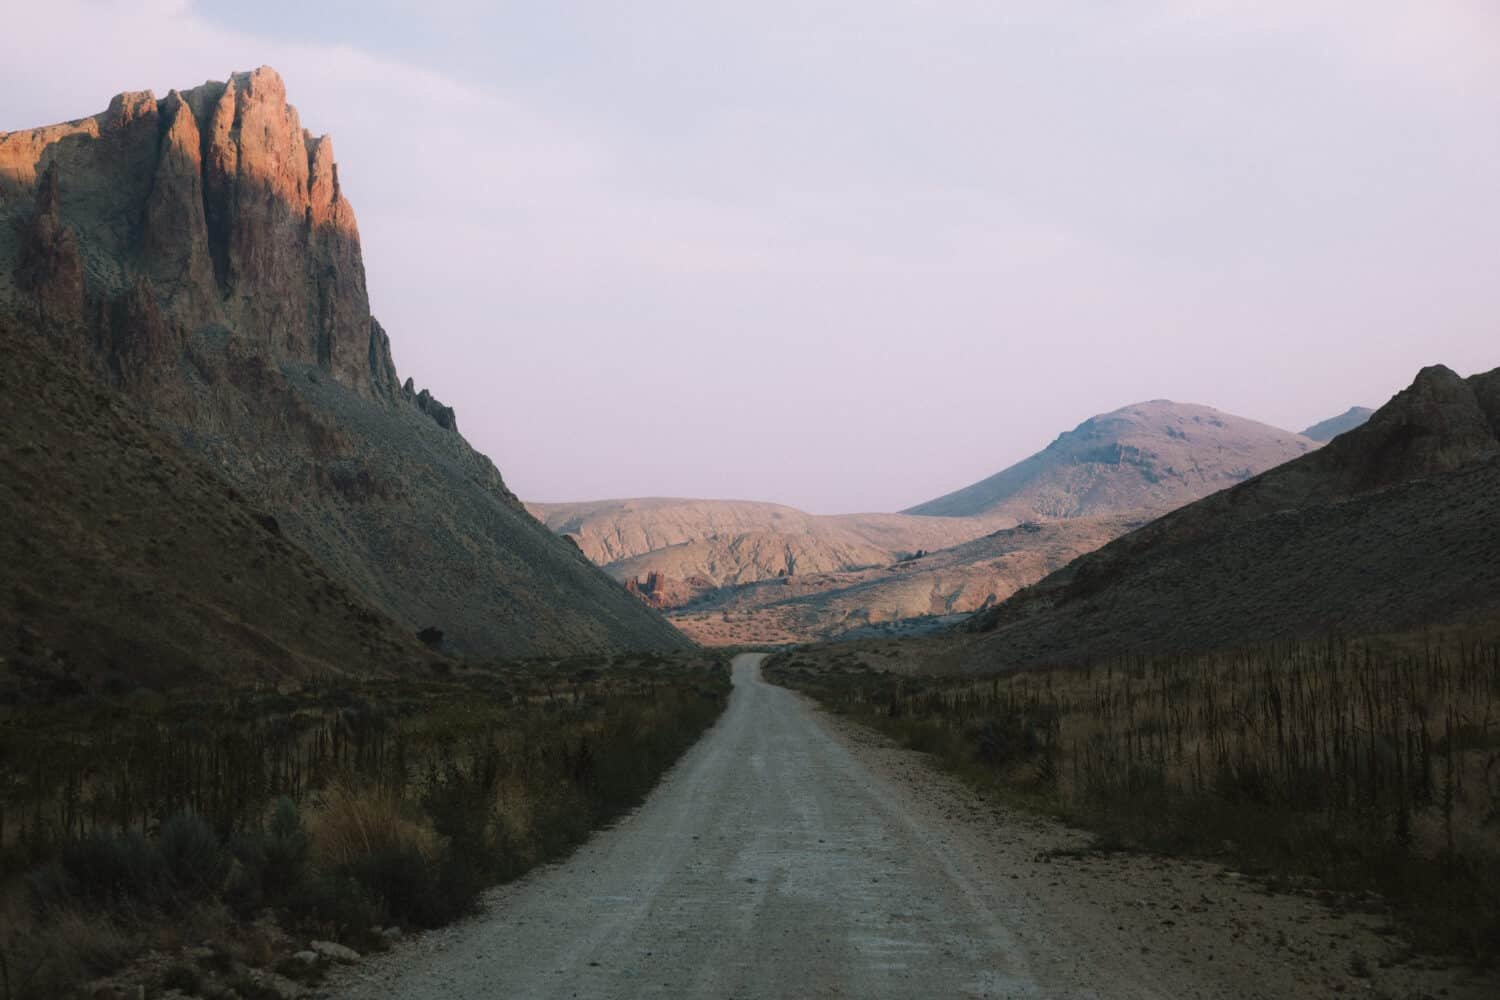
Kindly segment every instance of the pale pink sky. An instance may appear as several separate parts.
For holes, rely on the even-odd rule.
[[[359,215],[374,308],[392,336],[397,367],[458,409],[461,429],[529,500],[663,494],[771,499],[818,511],[897,509],[974,481],[1033,451],[1088,415],[1149,397],[1199,402],[1295,430],[1356,403],[1378,405],[1425,364],[1443,362],[1466,373],[1500,366],[1500,9],[1490,0],[1141,0],[1132,4],[773,0],[734,5],[668,0],[609,3],[351,2],[57,1],[8,12],[0,47],[0,130],[93,114],[121,89],[183,87],[267,62],[281,71],[307,127],[334,135],[344,185]]]

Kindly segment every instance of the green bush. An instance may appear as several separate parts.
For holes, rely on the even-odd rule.
[[[60,863],[72,890],[79,898],[96,903],[161,900],[172,883],[171,875],[161,853],[153,843],[138,833],[131,832],[118,834],[92,834],[66,845],[61,852]]]
[[[301,881],[306,871],[310,847],[310,840],[297,805],[291,798],[284,796],[277,801],[263,845],[262,885],[267,898],[276,901],[283,900],[292,887]]]
[[[233,859],[212,828],[199,817],[184,813],[171,818],[162,824],[155,846],[161,863],[179,892],[188,898],[217,893],[224,885]]]
[[[485,879],[479,860],[470,853],[448,849],[437,860],[429,860],[413,847],[404,845],[369,856],[348,866],[347,874],[367,895],[377,908],[381,922],[393,922],[421,928],[438,927],[472,911]]]
[[[315,873],[291,889],[284,907],[294,919],[315,925],[328,936],[342,938],[353,932],[362,931],[382,921],[384,915],[364,886],[346,871]]]

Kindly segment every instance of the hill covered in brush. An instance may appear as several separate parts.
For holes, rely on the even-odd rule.
[[[1422,370],[1413,383],[1358,427],[1311,454],[1169,514],[1078,560],[974,620],[970,627],[982,635],[963,655],[966,666],[978,669],[1067,661],[1142,651],[1213,649],[1328,631],[1354,635],[1486,618],[1500,611],[1500,376],[1500,370],[1464,379],[1441,365]]]

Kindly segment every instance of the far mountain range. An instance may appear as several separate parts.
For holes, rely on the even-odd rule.
[[[1093,417],[1057,437],[1047,448],[979,482],[897,513],[816,515],[773,503],[660,498],[526,505],[548,528],[573,540],[584,554],[699,642],[796,641],[930,629],[956,615],[988,608],[1114,539],[1161,516],[1317,450],[1334,437],[1362,424],[1373,411],[1359,406],[1296,433],[1196,404],[1154,399]]]

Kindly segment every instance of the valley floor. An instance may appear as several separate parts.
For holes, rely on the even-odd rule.
[[[330,997],[430,1000],[465,997],[1170,997],[1494,996],[1495,982],[1473,982],[1462,970],[1384,963],[1400,949],[1374,916],[1336,914],[1311,898],[1266,894],[1249,881],[1211,865],[1079,851],[1087,838],[1054,823],[987,804],[919,757],[761,680],[759,654],[744,654],[734,661],[735,692],[723,717],[634,814],[597,836],[566,861],[491,892],[484,915],[404,944],[389,954],[347,969],[325,987]]]

